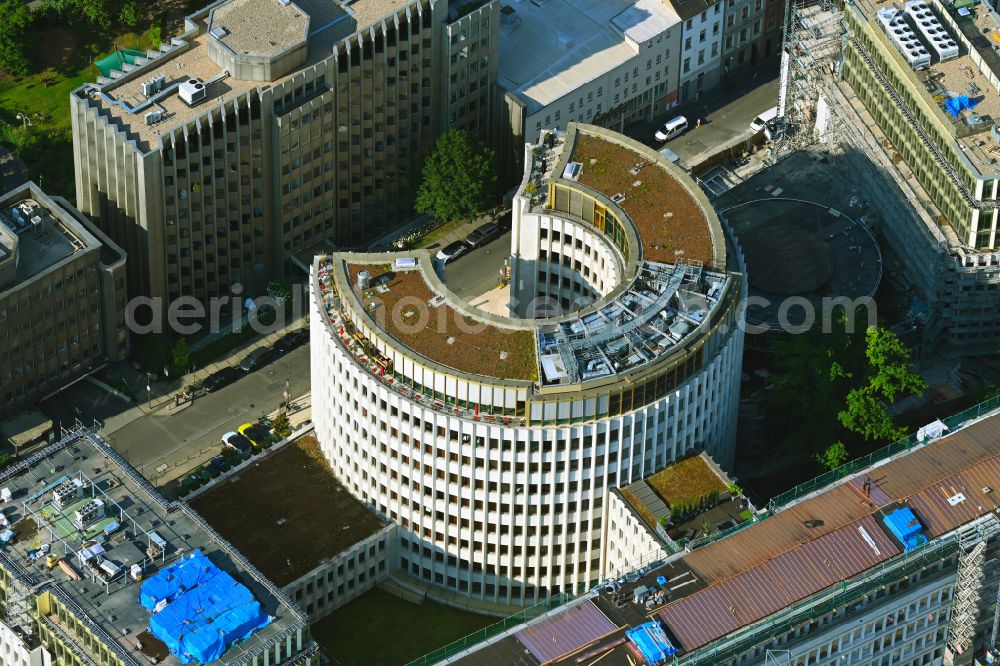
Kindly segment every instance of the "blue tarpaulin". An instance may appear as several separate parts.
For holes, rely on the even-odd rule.
[[[196,549],[191,555],[167,567],[143,583],[140,589],[140,604],[148,611],[152,611],[159,602],[163,600],[170,602],[181,592],[196,587],[199,583],[214,577],[220,570],[206,557]]]
[[[196,551],[192,556],[160,572],[142,586],[143,603],[146,607],[147,585],[160,577],[164,578],[149,589],[158,594],[166,594],[168,602],[161,611],[152,615],[149,626],[152,635],[164,642],[171,654],[175,655],[181,663],[208,663],[219,659],[233,642],[247,638],[256,631],[268,625],[270,620],[248,588],[238,582],[229,574],[219,569],[206,557]],[[151,602],[155,594],[148,594],[148,598]]]
[[[911,509],[904,507],[896,510],[884,517],[884,523],[890,531],[904,546],[905,553],[927,542],[926,536],[922,533],[923,527]]]
[[[679,649],[673,646],[659,622],[655,621],[649,621],[626,631],[626,636],[630,641],[640,652],[647,663],[652,666],[664,663],[669,658],[678,653]]]
[[[968,95],[958,95],[960,96],[953,97],[945,101],[945,108],[950,115],[957,117],[962,110],[971,109],[975,107],[979,102],[971,100]]]

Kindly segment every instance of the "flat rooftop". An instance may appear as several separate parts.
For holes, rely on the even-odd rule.
[[[506,0],[502,3],[511,9],[501,27],[499,82],[502,87],[518,96],[532,113],[627,62],[639,53],[635,43],[645,41],[679,23],[680,19],[665,2],[658,0],[548,0],[544,2],[513,2]]]
[[[378,284],[375,295],[380,302],[377,318],[387,332],[401,343],[429,359],[450,367],[457,367],[466,372],[516,380],[533,380],[536,376],[534,331],[498,327],[472,318],[455,309],[443,298],[429,285],[422,270],[395,271],[389,264],[350,264],[348,268],[352,289],[363,302],[367,300],[357,289],[357,276],[363,269],[368,271],[374,284]],[[428,317],[427,325],[416,325],[422,316]]]
[[[901,506],[909,507],[920,521],[922,532],[931,542],[1000,508],[992,490],[1000,477],[1000,416],[994,411],[982,419],[960,424],[955,432],[853,474],[709,544],[651,565],[610,584],[602,583],[588,597],[471,653],[462,663],[497,663],[507,655],[520,654],[520,664],[573,663],[573,657],[621,635],[624,629],[654,618],[686,655],[811,596],[900,556],[905,549],[885,524],[884,517]],[[554,621],[578,605],[596,606],[618,630],[587,633],[586,626],[606,627],[599,618],[560,627]],[[670,595],[665,605],[648,608],[631,600],[636,586],[665,587],[652,581],[663,575]],[[556,655],[536,650],[533,635],[556,627]],[[617,647],[605,661],[613,664],[624,663],[626,650]]]
[[[303,624],[306,617],[283,600],[275,586],[245,565],[245,561],[182,503],[168,503],[93,430],[79,430],[33,456],[26,458],[0,475],[0,487],[10,490],[13,499],[4,505],[4,515],[16,537],[0,549],[0,564],[31,587],[47,583],[46,589],[64,601],[85,624],[128,665],[148,664],[150,656],[159,656],[163,665],[174,666],[182,663],[174,656],[166,654],[165,646],[148,634],[142,636],[143,650],[136,648],[136,638],[148,630],[150,615],[138,602],[140,585],[130,577],[130,566],[139,565],[145,578],[178,560],[181,554],[199,550],[249,589],[265,612],[275,617],[272,623],[224,654],[219,664],[241,663],[256,649],[285,636]],[[99,510],[91,522],[78,523],[76,511],[94,507],[94,499],[103,502],[103,518]],[[50,570],[46,565],[45,547],[82,579],[74,581],[61,564]],[[53,614],[42,620],[59,626],[59,619]],[[90,651],[82,641],[75,644],[83,654]],[[56,498],[56,489],[66,489],[62,501]],[[161,551],[153,548],[159,539],[166,547]],[[73,635],[72,629],[61,627],[68,634]]]
[[[211,107],[258,88],[277,85],[295,74],[294,72],[271,82],[240,80],[228,75],[209,55],[209,16],[210,10],[205,8],[187,17],[185,33],[164,43],[159,50],[150,50],[141,66],[110,82],[89,84],[72,93],[90,100],[93,105],[109,114],[146,150],[159,147],[159,136],[200,116]],[[308,55],[301,69],[320,62],[331,56],[333,47],[343,39],[376,23],[411,4],[412,0],[299,0],[286,7],[276,0],[231,0],[213,9],[217,16],[222,15],[232,29],[224,42],[238,51],[258,49],[273,54],[279,53],[306,20],[308,27]],[[207,100],[191,107],[179,98],[175,91],[158,98],[155,106],[149,105],[142,91],[142,84],[161,73],[165,78],[164,88],[169,89],[190,78],[199,78],[206,82]],[[146,124],[145,113],[157,109],[164,111],[162,119],[153,124]],[[262,16],[275,14],[292,16],[290,24],[277,21],[264,22]],[[302,13],[298,18],[288,12]]]
[[[581,165],[578,182],[611,198],[620,193],[625,197],[618,205],[627,213],[636,227],[643,246],[643,258],[650,261],[672,263],[681,260],[700,262],[711,267],[716,259],[712,235],[705,208],[679,180],[658,163],[651,163],[642,155],[623,145],[580,131],[568,159]],[[636,165],[640,167],[638,173],[632,170]],[[724,260],[718,268],[725,268]]]
[[[279,586],[287,585],[356,543],[379,531],[387,524],[348,492],[335,478],[313,436],[303,436],[272,454],[258,459],[259,463],[230,477],[191,500],[190,505],[226,539],[244,554],[262,573]]]
[[[232,0],[217,8],[212,14],[210,30],[221,29],[225,34],[218,39],[238,55],[274,56],[304,41],[310,24],[310,17],[294,4],[285,3],[278,0]]]
[[[17,247],[17,268],[13,281],[7,284],[0,284],[0,290],[21,285],[76,253],[97,245],[98,241],[69,214],[32,184],[28,184],[0,198],[0,223],[5,229],[0,241],[0,260],[13,253],[13,245]]]
[[[990,138],[990,126],[1000,121],[1000,93],[984,72],[1000,78],[1000,17],[987,4],[981,3],[963,10],[966,14],[962,15],[948,2],[948,14],[958,27],[958,31],[944,19],[941,24],[950,37],[958,43],[960,56],[942,62],[907,15],[905,19],[918,39],[931,54],[931,66],[924,70],[908,70],[915,84],[915,88],[940,110],[942,119],[951,125],[958,147],[980,173],[988,175],[1000,172],[1000,146]],[[883,43],[898,54],[896,47],[885,35],[876,17],[878,11],[895,6],[888,0],[859,0],[856,4],[868,21],[883,38]],[[976,105],[970,109],[964,109],[953,115],[946,111],[944,103],[955,96],[967,95]],[[941,6],[928,0],[927,4],[938,18],[942,18]]]

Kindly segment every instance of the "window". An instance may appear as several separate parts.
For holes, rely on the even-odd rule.
[[[692,42],[691,37],[686,37],[684,47],[686,51],[692,47]]]
[[[690,58],[685,58],[683,64],[683,72],[686,73],[690,72]]]

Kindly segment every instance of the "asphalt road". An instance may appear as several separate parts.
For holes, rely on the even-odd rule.
[[[446,265],[445,276],[447,286],[460,297],[468,299],[477,297],[497,287],[499,272],[504,266],[504,262],[510,257],[511,239],[511,232],[508,231],[487,245],[470,251]]]
[[[221,435],[276,409],[282,400],[286,380],[290,381],[291,396],[300,395],[310,389],[310,368],[309,345],[304,345],[265,367],[251,373],[222,389],[197,398],[191,405],[173,414],[144,416],[107,435],[113,447],[155,484],[170,474],[170,469],[197,457],[204,457],[209,449],[221,449]]]

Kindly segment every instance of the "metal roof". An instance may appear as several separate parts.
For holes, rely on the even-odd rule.
[[[617,630],[617,626],[608,619],[591,601],[587,602],[571,608],[540,623],[530,625],[516,634],[517,639],[527,647],[535,657],[543,663],[548,663],[575,652]]]

